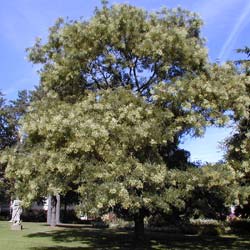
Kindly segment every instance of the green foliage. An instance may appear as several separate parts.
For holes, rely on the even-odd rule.
[[[23,116],[26,111],[29,101],[29,97],[27,91],[21,91],[18,93],[18,97],[15,101],[11,101],[10,104],[7,104],[0,91],[0,155],[4,149],[8,152],[8,148],[18,143],[20,139],[20,135],[18,131],[19,127],[19,119]],[[0,200],[5,200],[10,194],[10,184],[5,177],[5,170],[6,164],[0,163]]]
[[[30,62],[42,64],[40,73],[41,83],[37,92],[33,93],[33,99],[28,112],[22,120],[22,133],[26,135],[24,144],[5,153],[2,157],[2,162],[8,164],[7,175],[14,183],[17,194],[27,203],[37,197],[51,193],[66,193],[70,188],[68,184],[75,184],[87,208],[93,213],[105,212],[112,208],[131,217],[141,214],[145,216],[158,211],[169,213],[185,210],[194,193],[199,200],[203,195],[211,195],[210,201],[202,204],[211,204],[213,199],[224,199],[228,192],[226,188],[220,191],[223,186],[231,184],[230,170],[223,166],[219,170],[208,167],[200,169],[188,166],[188,152],[179,150],[178,145],[183,135],[201,136],[208,125],[224,126],[228,121],[232,111],[236,117],[247,116],[246,103],[250,103],[249,96],[245,95],[248,79],[243,75],[238,75],[234,64],[226,64],[222,66],[209,64],[203,38],[200,35],[201,21],[197,15],[181,9],[164,9],[155,13],[150,13],[129,5],[114,5],[108,8],[105,3],[102,9],[97,9],[94,15],[88,22],[82,21],[65,22],[60,18],[51,29],[47,44],[42,44],[40,39],[32,48],[28,49]]]
[[[19,120],[25,113],[27,109],[29,102],[29,96],[27,92],[28,91],[20,91],[18,94],[18,98],[15,100],[10,102],[8,105],[3,97],[3,95],[0,91],[0,150],[2,150],[7,147],[10,147],[18,142],[19,138],[18,130],[19,124]]]
[[[235,193],[231,191],[238,187],[234,179],[236,174],[233,168],[228,164],[216,164],[212,165],[206,165],[199,169],[199,175],[196,177],[200,180],[196,184],[192,193],[192,194],[186,204],[187,208],[184,215],[195,218],[211,218],[215,219],[224,220],[228,213],[228,207],[234,202],[235,198]]]
[[[16,178],[16,185],[18,185],[18,176],[22,177],[20,182],[29,187],[29,196],[41,186],[47,188],[44,190],[54,191],[54,187],[64,192],[66,183],[73,180],[79,184],[89,182],[94,184],[98,179],[97,186],[103,188],[103,198],[106,190],[109,194],[110,187],[117,188],[114,193],[121,193],[120,201],[127,202],[129,207],[132,202],[128,196],[127,189],[141,189],[146,181],[156,186],[163,182],[166,169],[157,151],[157,146],[167,139],[171,140],[173,135],[169,133],[169,138],[162,138],[165,132],[164,123],[167,117],[164,112],[151,105],[144,102],[143,98],[136,97],[129,91],[122,89],[97,94],[91,92],[84,100],[73,105],[69,105],[63,102],[54,100],[51,108],[47,109],[44,105],[36,107],[36,105],[31,106],[31,110],[24,120],[23,129],[29,135],[25,142],[24,148],[16,151],[8,162],[13,161],[9,174]],[[26,146],[32,145],[32,150],[27,153]],[[131,171],[131,180],[127,177]],[[49,111],[45,113],[41,107]],[[152,129],[158,127],[157,132]],[[27,193],[25,188],[20,189]],[[125,188],[121,185],[123,180]],[[102,187],[101,182],[106,182]],[[36,143],[40,140],[42,144]]]
[[[15,126],[15,125],[13,121],[13,117],[11,115],[8,111],[8,108],[3,97],[3,95],[0,91],[0,151],[1,149],[0,154],[3,150],[3,149],[14,144],[16,135]],[[1,201],[5,196],[6,181],[4,177],[5,165],[4,165],[0,163],[0,195]]]
[[[16,141],[15,137],[16,137],[15,123],[13,117],[13,115],[9,112],[9,108],[5,102],[5,98],[4,100],[3,95],[0,91],[0,150],[4,149],[5,147],[13,145]]]
[[[239,74],[245,78],[244,85],[245,85],[244,92],[240,98],[242,100],[246,100],[242,104],[242,108],[244,108],[245,112],[239,112],[239,110],[234,110],[234,115],[235,127],[234,134],[227,139],[225,143],[226,151],[226,157],[232,167],[233,167],[236,174],[236,180],[239,186],[234,190],[236,197],[234,203],[236,205],[240,205],[242,210],[249,205],[250,191],[250,153],[249,155],[250,149],[250,135],[249,124],[250,126],[249,117],[249,110],[250,104],[249,100],[250,94],[249,68],[249,59],[243,59],[236,62],[238,69]],[[244,49],[238,49],[237,52],[242,53],[249,58],[249,48],[245,47]]]
[[[28,49],[30,62],[43,64],[40,74],[43,88],[47,91],[52,89],[59,94],[61,99],[73,101],[78,97],[82,97],[86,89],[104,89],[122,86],[128,86],[136,92],[146,95],[150,95],[150,88],[162,81],[166,82],[177,76],[181,76],[187,72],[195,74],[202,70],[207,61],[207,55],[203,40],[199,35],[202,22],[196,14],[179,8],[174,10],[164,9],[155,13],[149,13],[144,10],[128,5],[114,5],[109,8],[105,6],[101,9],[97,9],[94,16],[87,22],[81,20],[70,22],[59,19],[54,26],[50,28],[50,32],[47,43],[43,45],[39,38],[33,47]]]

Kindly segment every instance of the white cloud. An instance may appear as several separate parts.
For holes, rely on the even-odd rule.
[[[242,12],[234,26],[230,34],[226,40],[219,54],[219,58],[222,62],[223,61],[227,59],[229,54],[231,53],[235,42],[239,36],[241,31],[242,31],[245,26],[249,21],[250,7],[250,3],[249,1],[245,8]]]
[[[23,52],[25,48],[33,45],[37,36],[45,37],[48,33],[48,29],[54,22],[58,16],[56,8],[50,8],[50,4],[47,0],[39,1],[35,1],[25,0],[19,1],[15,0],[4,3],[4,8],[0,9],[0,36],[5,39],[16,49]],[[41,6],[42,1],[44,5]]]
[[[225,15],[233,6],[233,9],[237,9],[236,7],[238,6],[240,1],[246,1],[244,0],[206,0],[202,1],[196,1],[193,6],[194,10],[198,12],[202,17],[205,21],[206,23],[210,23],[214,22],[215,23],[220,24],[224,14]]]

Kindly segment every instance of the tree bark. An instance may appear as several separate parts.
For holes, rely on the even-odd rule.
[[[57,203],[56,201],[56,225],[60,224],[60,211],[61,207],[60,196],[58,193],[56,196]]]
[[[56,196],[53,195],[51,198],[51,221],[50,225],[51,227],[55,227],[56,225],[56,209],[57,201]]]
[[[48,199],[48,203],[47,214],[47,224],[50,225],[51,225],[51,195],[49,195],[47,199]]]
[[[135,239],[138,240],[143,240],[144,238],[144,215],[142,211],[141,210],[137,213],[139,214],[136,214],[134,218],[135,226],[134,231],[135,235]]]

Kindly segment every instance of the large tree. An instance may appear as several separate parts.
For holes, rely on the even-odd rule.
[[[185,203],[197,184],[198,177],[194,178],[193,170],[188,170],[187,153],[178,149],[178,144],[183,135],[200,136],[208,125],[223,125],[228,119],[228,114],[224,111],[233,106],[238,113],[245,112],[245,77],[235,74],[235,66],[228,64],[223,66],[213,65],[208,62],[204,39],[199,36],[202,22],[197,15],[181,9],[164,9],[155,13],[150,13],[129,5],[116,5],[108,7],[105,3],[102,8],[96,10],[94,16],[88,21],[73,21],[65,22],[61,19],[51,28],[47,43],[42,44],[40,40],[29,50],[29,57],[32,62],[41,64],[40,77],[40,89],[43,93],[43,98],[37,98],[32,103],[28,113],[22,121],[22,130],[26,137],[24,144],[2,158],[8,163],[7,175],[15,181],[16,190],[23,199],[31,200],[40,195],[54,194],[66,192],[69,188],[68,184],[74,184],[92,212],[101,213],[113,208],[119,213],[134,219],[137,236],[143,232],[143,218],[156,211],[170,212],[174,209],[183,209]]]

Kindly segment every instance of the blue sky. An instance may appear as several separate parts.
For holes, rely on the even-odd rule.
[[[25,48],[32,46],[36,37],[41,37],[45,40],[48,33],[48,27],[51,26],[58,17],[68,17],[73,19],[81,17],[87,19],[91,17],[95,6],[100,6],[100,1],[94,0],[13,0],[9,1],[2,1],[0,11],[0,51],[1,55],[0,64],[0,89],[4,92],[7,99],[15,99],[18,90],[27,89],[32,89],[39,81],[36,72],[37,68],[29,63],[26,59]],[[204,26],[202,30],[203,36],[207,39],[207,43],[209,54],[209,58],[213,61],[217,60],[224,61],[237,58],[235,50],[246,45],[250,45],[250,37],[248,34],[248,30],[250,23],[250,0],[160,0],[140,0],[114,1],[110,0],[110,4],[117,3],[128,3],[152,11],[157,10],[163,6],[170,7],[175,7],[180,6],[199,13],[204,21]],[[198,160],[214,162],[222,158],[222,151],[219,152],[218,143],[230,134],[230,129],[221,129],[209,128],[203,138],[195,139],[187,138],[182,146],[191,151],[192,156],[191,160]]]

